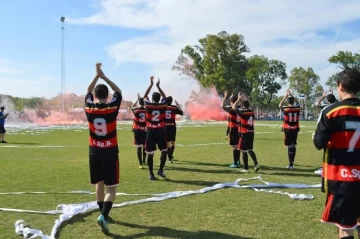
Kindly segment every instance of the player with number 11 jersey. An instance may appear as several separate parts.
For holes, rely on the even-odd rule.
[[[296,149],[298,133],[300,130],[299,120],[300,116],[300,112],[301,110],[298,104],[295,105],[296,100],[294,96],[291,94],[290,90],[287,90],[285,95],[281,102],[280,102],[279,106],[283,114],[283,121],[282,130],[284,133],[285,138],[284,143],[285,146],[288,147],[288,155],[289,165],[286,167],[289,169],[294,169],[294,162],[296,154]],[[287,99],[288,106],[282,106]]]

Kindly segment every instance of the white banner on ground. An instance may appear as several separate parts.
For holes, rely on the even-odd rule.
[[[296,194],[279,191],[270,190],[265,188],[295,188],[299,189],[320,188],[322,184],[315,184],[311,185],[305,184],[288,184],[274,183],[263,181],[259,175],[258,177],[248,178],[249,179],[240,178],[233,182],[224,183],[220,183],[210,187],[203,188],[199,190],[182,191],[154,194],[137,194],[117,193],[117,195],[130,196],[151,196],[151,197],[138,200],[130,201],[117,204],[113,204],[113,208],[139,204],[150,202],[158,202],[173,198],[176,198],[189,195],[206,193],[212,191],[223,188],[235,188],[242,189],[251,188],[258,192],[274,193],[277,194],[286,195],[295,200],[309,200],[314,199],[314,196],[310,194]],[[27,227],[25,222],[22,220],[18,220],[15,224],[15,230],[16,234],[21,235],[25,238],[30,239],[39,237],[43,239],[55,239],[55,237],[59,227],[65,222],[69,220],[76,215],[98,210],[98,206],[96,201],[88,202],[76,204],[61,204],[57,206],[56,210],[44,211],[26,210],[18,209],[0,208],[0,211],[13,212],[35,213],[40,214],[47,214],[51,215],[60,214],[59,218],[55,222],[50,235],[45,235],[42,231]],[[10,195],[33,194],[48,194],[45,192],[10,192],[8,193],[0,193],[0,195]],[[94,194],[93,192],[85,191],[71,191],[67,192],[60,192],[60,194]],[[251,180],[259,180],[264,184],[239,185],[240,182],[245,182]]]

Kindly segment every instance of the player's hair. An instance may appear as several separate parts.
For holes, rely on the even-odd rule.
[[[139,98],[138,102],[140,106],[144,106],[144,98]]]
[[[238,99],[234,96],[233,95],[230,99],[231,104],[232,103],[235,103],[237,100]]]
[[[155,91],[152,95],[152,101],[156,103],[158,103],[159,102],[161,97],[160,93],[156,92]]]
[[[173,100],[172,96],[168,96],[166,99],[167,105],[171,105],[173,101]]]
[[[351,69],[347,69],[337,74],[337,84],[338,86],[341,82],[343,88],[346,93],[349,93],[356,94],[360,92],[360,72],[359,70]]]
[[[250,105],[249,101],[244,101],[243,100],[242,105],[244,108],[249,108],[250,106]]]
[[[107,86],[103,84],[98,84],[95,88],[95,97],[100,100],[104,100],[108,98],[108,95],[109,91]]]
[[[328,94],[326,97],[328,102],[331,103],[331,104],[336,102],[336,97],[332,94]]]
[[[287,98],[287,100],[288,104],[293,105],[295,101],[293,96],[291,96]]]
[[[2,106],[0,109],[0,110],[4,110],[6,108]]]

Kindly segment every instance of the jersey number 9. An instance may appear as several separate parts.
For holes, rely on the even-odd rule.
[[[95,130],[95,134],[99,136],[106,136],[107,134],[107,127],[106,120],[103,118],[95,118],[93,122],[93,123]]]

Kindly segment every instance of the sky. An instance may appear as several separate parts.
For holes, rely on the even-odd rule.
[[[180,75],[171,69],[182,49],[187,45],[196,45],[199,38],[222,31],[244,35],[246,43],[250,49],[249,56],[256,54],[286,62],[288,74],[294,67],[312,67],[324,84],[328,77],[339,70],[338,66],[328,63],[328,58],[340,50],[358,52],[360,48],[360,1],[354,0],[227,0],[49,0],[14,0],[1,2],[0,26],[2,34],[0,36],[0,94],[8,94],[20,97],[53,97],[61,92],[61,26],[60,17],[65,15],[65,58],[66,92],[84,95],[88,85],[95,76],[95,62],[103,62],[103,72],[122,89],[125,100],[134,100],[137,93],[143,93],[148,85],[150,76],[160,77],[162,86],[167,93],[182,102],[187,99],[190,92],[198,89],[197,83],[193,80]]]

